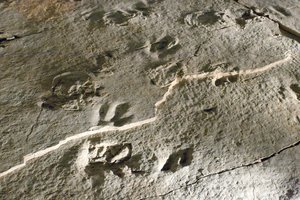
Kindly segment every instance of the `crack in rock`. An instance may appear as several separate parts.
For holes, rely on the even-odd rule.
[[[42,112],[43,108],[41,108],[34,123],[32,125],[30,129],[30,131],[27,135],[25,140],[27,143],[30,136],[33,132],[34,129],[38,123]]]
[[[198,178],[193,182],[172,190],[169,191],[169,192],[155,196],[147,197],[140,199],[141,200],[158,197],[164,197],[170,194],[183,188],[185,188],[193,185],[198,183],[199,180],[217,175],[223,174],[229,172],[242,168],[252,167],[253,166],[268,161],[279,154],[287,150],[295,147],[300,146],[300,140],[296,142],[283,148],[268,156],[263,157],[256,160],[250,163],[244,164],[238,166],[212,173],[202,176]]]
[[[296,41],[300,43],[300,32],[298,32],[284,25],[278,21],[277,23],[279,24],[279,28],[281,31],[283,36],[287,37]]]
[[[254,7],[250,7],[242,3],[238,0],[234,0],[235,2],[249,10],[251,10],[254,14],[258,16],[263,17],[272,21],[277,24],[278,24],[280,30],[283,32],[282,35],[296,41],[300,43],[300,32],[297,31],[285,25],[281,22],[278,20],[272,18],[264,13],[257,12]]]
[[[73,136],[67,137],[66,139],[62,140],[56,145],[47,148],[31,154],[25,155],[23,163],[15,166],[1,173],[0,174],[0,178],[4,177],[7,175],[25,167],[27,163],[31,160],[41,157],[58,149],[62,146],[72,141],[85,138],[94,135],[105,132],[116,131],[123,131],[138,127],[155,122],[157,117],[152,118],[125,125],[120,127],[110,126],[106,126],[98,130],[93,131],[89,131],[77,134]],[[198,74],[188,75],[180,77],[180,76],[176,77],[174,81],[170,85],[167,92],[164,95],[162,99],[155,104],[156,114],[159,107],[163,105],[167,100],[167,98],[171,95],[174,88],[184,81],[198,79],[200,80],[209,78],[216,79],[224,78],[239,75],[239,76],[244,75],[248,75],[265,72],[280,65],[292,60],[292,56],[287,54],[286,58],[280,60],[272,63],[260,68],[245,70],[236,71],[232,72],[213,72]]]

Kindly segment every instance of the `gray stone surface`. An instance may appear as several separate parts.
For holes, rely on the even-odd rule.
[[[199,1],[191,0],[104,1],[90,0],[73,1],[51,0],[20,0],[16,1],[0,1],[0,125],[0,199],[281,199],[300,199],[300,73],[299,0],[282,1],[228,0]]]

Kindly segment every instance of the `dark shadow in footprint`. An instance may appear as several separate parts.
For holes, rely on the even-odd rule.
[[[132,116],[121,118],[123,119],[119,119],[119,120],[114,122],[114,125],[118,127],[121,126],[122,126],[131,122],[133,118],[133,115],[130,115]]]
[[[255,15],[249,10],[245,10],[241,16],[241,17],[235,19],[236,23],[242,28],[246,28],[245,27],[247,23],[247,19],[248,20],[252,19],[256,17],[256,15]]]
[[[162,171],[170,171],[174,172],[176,171],[179,159],[179,158],[176,152],[175,154],[171,154],[169,157],[161,170]]]
[[[185,149],[178,152],[180,155],[181,153],[181,156],[179,160],[179,163],[182,167],[190,165],[193,158],[193,148],[187,148],[189,149]]]
[[[103,165],[99,165],[98,163],[92,163],[94,164],[89,164],[84,170],[85,172],[91,180],[92,187],[97,187],[103,185],[105,180],[105,174],[104,176],[105,167],[104,169]]]
[[[203,13],[203,15],[198,16],[197,19],[199,23],[206,25],[211,25],[217,23],[220,18],[221,17],[215,14],[217,13],[213,11],[210,11]]]
[[[166,36],[160,40],[159,41],[152,44],[150,48],[150,52],[152,52],[163,51],[171,48],[176,45],[176,40],[170,36]]]
[[[178,62],[176,63],[169,63],[162,65],[157,66],[154,68],[147,71],[147,75],[149,79],[151,84],[162,87],[165,87],[173,81],[176,77],[184,74],[182,62]]]
[[[124,165],[128,166],[129,169],[130,167],[131,172],[136,175],[142,175],[146,173],[146,172],[141,166],[143,162],[143,156],[142,154],[138,154],[131,157],[131,158],[124,163]]]
[[[99,110],[99,121],[97,125],[99,126],[100,125],[105,125],[109,123],[105,121],[105,117],[110,107],[109,106],[106,102],[105,104],[101,105],[100,109]]]
[[[206,12],[201,11],[197,12],[193,12],[189,14],[186,15],[183,20],[186,25],[193,27],[197,27],[203,25],[207,26],[208,25],[213,25],[219,21],[220,19],[221,21],[221,14],[218,13],[212,10],[210,11],[204,11]]]
[[[116,126],[122,126],[127,123],[131,121],[133,117],[133,115],[128,116],[124,117],[124,116],[129,110],[131,106],[127,103],[123,103],[118,105],[117,106],[115,112],[115,114],[113,118],[111,120],[114,124]]]
[[[125,11],[120,10],[116,10],[114,11],[108,12],[104,14],[103,19],[106,25],[112,24],[121,25],[126,25],[127,21],[135,15],[137,13],[134,11],[129,11],[131,10]]]
[[[300,101],[300,86],[297,84],[294,84],[290,85],[291,90],[296,94],[298,100]]]
[[[175,172],[180,165],[182,167],[190,165],[193,158],[192,153],[193,155],[193,148],[186,148],[188,149],[184,149],[170,155],[166,162],[161,170],[162,171],[170,171]]]
[[[87,17],[87,20],[89,20],[89,27],[90,29],[97,28],[101,28],[105,27],[105,24],[103,19],[105,12],[103,11],[98,11],[91,14],[91,15]]]
[[[97,126],[111,125],[118,126],[122,126],[128,123],[133,119],[134,115],[128,115],[128,111],[130,110],[131,106],[127,103],[123,103],[115,105],[111,105],[111,104],[106,103],[102,105],[101,106],[99,110],[99,120]]]
[[[181,47],[182,46],[178,44],[172,47],[172,48],[167,50],[167,51],[162,52],[162,53],[157,57],[162,58],[168,55],[174,55]]]
[[[150,12],[150,11],[149,7],[144,3],[142,2],[138,2],[136,3],[132,6],[132,10],[136,10],[142,13],[143,16],[149,16]]]
[[[213,107],[211,107],[203,109],[203,112],[208,113],[212,113],[217,111],[217,107],[215,106]]]
[[[175,54],[180,48],[180,44],[179,46],[178,41],[177,39],[170,36],[165,36],[165,37],[156,42],[151,44],[150,48],[150,52],[153,53],[157,53],[159,58],[164,57],[169,54]]]
[[[239,76],[237,75],[233,75],[231,76],[223,77],[216,80],[215,79],[214,85],[218,87],[219,86],[223,86],[229,83],[233,83],[238,81]]]

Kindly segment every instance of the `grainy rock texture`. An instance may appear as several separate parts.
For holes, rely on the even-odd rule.
[[[215,0],[207,1],[183,0],[0,0],[0,149],[0,199],[184,199],[227,199],[296,200],[300,198],[300,0]]]

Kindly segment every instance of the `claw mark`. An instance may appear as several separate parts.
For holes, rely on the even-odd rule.
[[[139,48],[140,49],[145,49],[147,54],[153,55],[155,57],[159,58],[164,57],[169,54],[173,54],[177,52],[177,51],[180,47],[178,38],[174,38],[168,35],[167,35],[153,42],[147,41],[145,45],[144,46]]]
[[[133,115],[128,114],[129,108],[130,110],[130,105],[127,103],[122,103],[110,104],[104,103],[106,104],[101,105],[99,111],[99,118],[97,126],[103,126],[107,125],[118,126],[122,126],[127,123],[130,122],[133,117]]]
[[[139,15],[143,16],[147,16],[149,13],[149,9],[147,5],[143,2],[137,2],[137,3],[132,5],[131,8],[121,9],[113,10],[104,14],[103,19],[106,25],[110,25],[112,24],[122,26],[127,25],[129,20]]]
[[[126,25],[127,25],[127,21],[132,18],[136,16],[136,13],[131,11],[121,10],[114,10],[116,11],[112,11],[105,13],[103,19],[106,25],[112,24],[121,25],[119,26]]]
[[[152,84],[162,87],[168,86],[174,79],[175,78],[177,73],[183,70],[183,67],[181,63],[171,63],[164,65],[157,66],[159,67],[152,69],[150,69],[147,73],[147,74],[150,79]]]
[[[41,96],[41,102],[38,104],[43,108],[50,109],[50,110],[62,107],[65,110],[69,110],[78,111],[83,106],[87,104],[85,100],[89,97],[95,96],[99,96],[99,90],[100,90],[99,86],[96,86],[92,80],[92,76],[84,72],[74,71],[76,72],[66,72],[58,75],[53,78],[52,83],[51,92],[45,94]]]
[[[89,163],[103,163],[118,164],[123,162],[131,158],[132,146],[129,142],[124,144],[107,145],[101,144],[90,144],[89,149]]]
[[[195,12],[187,15],[184,19],[184,21],[187,25],[192,26],[200,26],[201,24],[206,25],[211,25],[217,23],[221,18],[221,16],[217,13],[214,11],[209,11],[205,12]]]
[[[89,141],[88,146],[84,145],[77,158],[76,164],[79,173],[85,177],[91,180],[92,186],[95,184],[99,185],[105,183],[105,171],[111,171],[115,175],[121,178],[124,177],[125,173],[128,172],[128,166],[126,162],[130,160],[132,155],[132,143],[101,143],[98,141]]]
[[[234,20],[234,15],[230,10],[226,10],[223,12],[221,12],[213,10],[209,10],[205,11],[198,11],[187,14],[183,19],[183,21],[187,26],[194,27],[201,27],[206,29],[210,29],[217,30],[226,28],[235,25]]]

